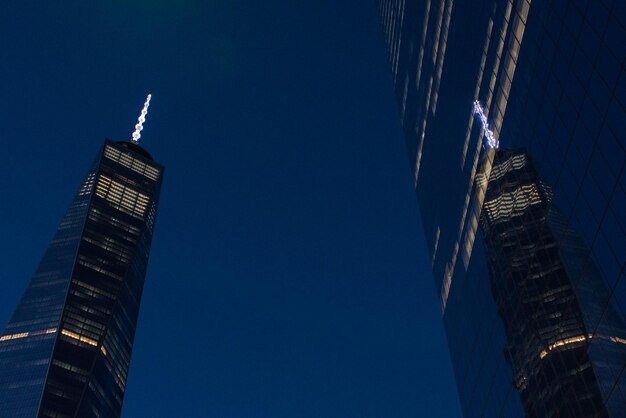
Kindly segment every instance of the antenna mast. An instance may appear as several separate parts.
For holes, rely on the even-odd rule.
[[[146,115],[147,115],[150,102],[152,94],[148,93],[146,100],[143,106],[142,110],[138,119],[138,122],[135,126],[135,130],[132,135],[132,143],[138,143],[141,136],[141,132],[143,129],[143,124],[146,120]]]
[[[481,121],[482,127],[484,131],[484,134],[487,140],[487,144],[488,148],[492,149],[494,148],[498,148],[499,144],[498,140],[495,137],[493,132],[490,128],[483,108],[479,101],[475,99],[473,106],[474,114],[478,116],[479,120]]]

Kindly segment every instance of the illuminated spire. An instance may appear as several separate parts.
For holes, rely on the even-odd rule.
[[[132,135],[132,142],[137,143],[141,136],[141,132],[143,129],[143,124],[146,120],[146,117],[151,98],[151,93],[149,93],[143,106],[143,108],[138,119],[138,123],[135,126],[135,130]]]
[[[493,132],[489,127],[488,121],[483,108],[478,100],[475,100],[473,106],[474,114],[478,116],[481,122],[485,137],[487,141],[486,142],[487,147],[491,149],[498,148],[499,144],[495,137]]]

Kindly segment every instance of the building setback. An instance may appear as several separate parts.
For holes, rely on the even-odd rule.
[[[9,418],[120,417],[150,247],[164,169],[142,148],[133,142],[117,142],[106,140],[73,200],[14,313],[0,338],[0,417]]]
[[[534,416],[528,406],[534,395],[521,393],[524,363],[511,357],[512,336],[501,302],[514,303],[516,299],[495,299],[511,288],[494,287],[498,274],[489,255],[499,251],[480,223],[495,155],[485,144],[485,127],[474,114],[473,103],[479,101],[496,140],[509,149],[524,147],[532,158],[536,177],[550,186],[552,214],[559,212],[561,229],[550,227],[571,287],[569,295],[579,306],[567,313],[576,325],[570,330],[559,325],[536,341],[538,346],[513,349],[549,359],[576,343],[565,343],[571,332],[586,336],[582,343],[595,372],[597,392],[590,396],[605,406],[610,417],[626,416],[626,378],[623,336],[613,333],[616,318],[626,318],[626,218],[626,182],[624,120],[626,105],[626,76],[622,62],[626,53],[626,2],[615,0],[536,1],[526,0],[378,0],[378,4],[404,136],[451,355],[462,409],[466,417],[508,417]],[[565,381],[557,379],[541,388],[555,393],[540,395],[535,399],[556,397]],[[580,265],[574,268],[563,253],[575,241]],[[583,289],[596,289],[599,293],[593,297]]]

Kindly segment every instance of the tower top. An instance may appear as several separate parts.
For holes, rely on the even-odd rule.
[[[133,132],[131,141],[137,144],[141,136],[141,132],[143,129],[143,124],[146,120],[146,115],[147,115],[150,102],[152,95],[151,93],[148,93],[136,125],[135,126],[135,131]]]

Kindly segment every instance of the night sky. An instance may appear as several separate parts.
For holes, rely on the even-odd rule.
[[[123,417],[269,417],[455,417],[461,414],[401,131],[375,1],[319,0],[306,2],[290,0],[158,0],[60,1],[4,0],[0,12],[0,220],[1,328],[6,324],[58,224],[104,139],[128,140],[148,90],[153,90],[153,99],[141,143],[166,170],[123,413]]]

